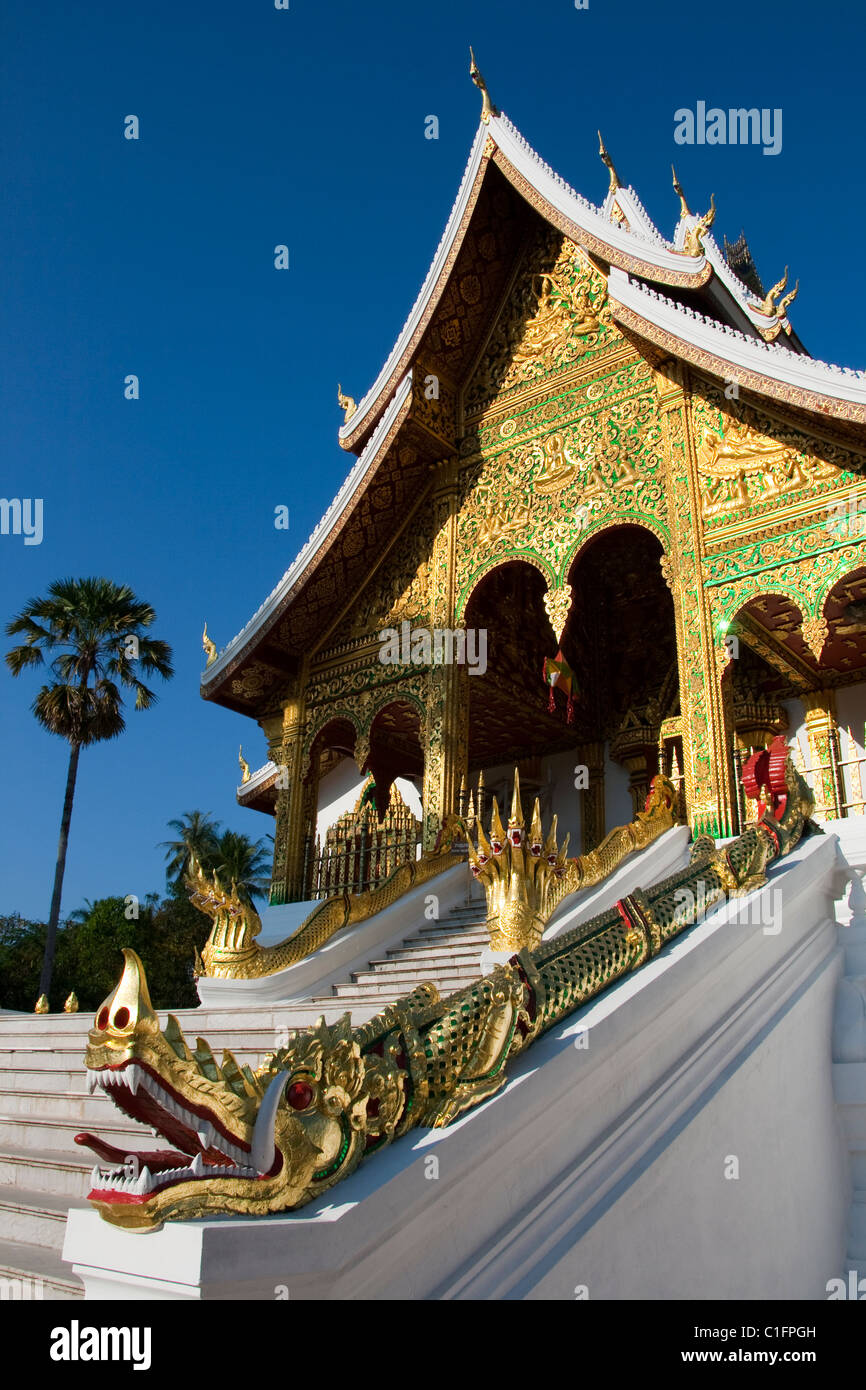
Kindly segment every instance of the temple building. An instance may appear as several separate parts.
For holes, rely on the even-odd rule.
[[[747,753],[784,731],[818,798],[818,818],[862,815],[866,696],[866,381],[864,374],[811,359],[792,325],[786,276],[764,295],[744,237],[721,252],[710,230],[715,212],[695,216],[674,176],[680,214],[669,239],[652,223],[632,186],[624,187],[603,145],[610,186],[599,206],[574,191],[543,162],[485,94],[485,108],[456,200],[424,284],[388,359],[358,404],[346,396],[339,444],[357,459],[323,519],[273,592],[203,674],[202,696],[255,718],[267,741],[268,759],[237,791],[241,803],[277,816],[271,902],[311,899],[363,815],[362,792],[371,781],[381,831],[397,781],[403,840],[412,806],[422,847],[432,848],[445,815],[502,790],[512,765],[584,852],[643,802],[651,775],[661,768],[680,783],[686,817],[695,831],[734,835],[749,817],[737,774]],[[477,634],[487,662],[440,658],[416,634]],[[408,634],[399,661],[382,659],[385,629]],[[370,885],[356,855],[342,870],[345,885]]]
[[[0,1045],[46,1051],[43,1093],[21,1066],[5,1166],[6,1267],[50,1278],[58,1296],[124,1299],[856,1299],[866,1286],[866,823],[863,782],[866,675],[866,374],[811,359],[793,327],[787,271],[765,292],[744,234],[720,252],[711,231],[716,212],[693,213],[674,174],[680,217],[666,240],[600,144],[609,189],[597,207],[562,182],[495,107],[472,60],[484,106],[467,167],[433,264],[390,355],[358,404],[341,390],[340,445],[355,458],[342,489],[274,591],[221,653],[206,632],[202,695],[257,722],[268,753],[254,772],[241,754],[240,803],[276,818],[270,905],[265,912],[192,858],[185,874],[191,900],[213,923],[195,969],[201,1007],[158,1018],[140,958],[127,948],[118,985],[92,1018],[0,1018]],[[62,1081],[85,1050],[86,1097]]]

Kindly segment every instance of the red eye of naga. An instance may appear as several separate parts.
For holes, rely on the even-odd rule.
[[[103,1007],[100,1012],[97,1019],[97,1026],[99,1030],[104,1030],[108,1027],[109,1013],[107,1007]]]
[[[130,1016],[128,1008],[123,1007],[116,1011],[114,1019],[114,1026],[119,1029],[125,1028],[129,1021]]]
[[[289,1105],[296,1110],[306,1109],[313,1100],[313,1089],[307,1082],[297,1081],[288,1086],[286,1094]]]

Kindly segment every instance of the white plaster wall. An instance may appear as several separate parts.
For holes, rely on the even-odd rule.
[[[619,826],[627,824],[633,819],[633,808],[631,795],[629,789],[629,774],[625,768],[610,758],[609,743],[605,742],[605,828],[607,832]]]
[[[342,814],[353,809],[367,779],[367,774],[359,774],[354,761],[346,758],[322,779],[319,785],[317,813],[316,835],[323,839],[327,829],[337,821]],[[416,818],[421,821],[421,798],[418,790],[411,780],[397,777],[394,785]]]
[[[837,716],[840,733],[840,745],[843,763],[854,757],[863,760],[866,747],[866,732],[863,727],[866,720],[866,682],[837,690],[836,696]],[[860,790],[858,794],[855,784],[855,768],[844,767],[845,800],[849,803],[859,799],[866,794],[866,764],[861,760],[859,769],[860,775]]]

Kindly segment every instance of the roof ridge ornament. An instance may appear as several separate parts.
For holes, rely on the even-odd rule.
[[[679,197],[681,206],[680,220],[691,215],[683,189],[677,177],[674,165],[670,164],[673,178],[673,186],[674,190]]]
[[[799,279],[797,279],[793,290],[788,293],[779,303],[776,308],[777,316],[781,319],[785,317],[787,313],[787,309],[796,297],[799,291]]]
[[[777,301],[780,294],[785,290],[788,281],[789,267],[786,265],[784,273],[780,280],[774,284],[767,293],[760,306],[759,311],[765,315],[771,317],[775,316],[777,309]]]
[[[354,399],[350,396],[344,394],[340,383],[338,383],[337,397],[340,408],[344,410],[344,424],[348,423],[357,410],[357,405]]]
[[[705,254],[703,239],[704,234],[709,231],[715,219],[716,209],[714,194],[711,194],[711,208],[702,216],[696,217],[686,232],[683,248],[683,253],[694,258]]]
[[[474,84],[478,87],[482,94],[483,100],[481,119],[484,123],[489,123],[491,117],[500,115],[498,109],[493,103],[486,83],[478,67],[473,50],[470,44],[470,76]]]
[[[605,146],[600,130],[598,131],[599,143],[599,154],[603,162],[609,171],[610,177],[610,182],[608,192],[608,196],[622,187],[622,184],[611,157]]]
[[[206,665],[206,669],[212,665],[217,660],[218,654],[217,647],[209,637],[207,630],[207,623],[205,620],[202,638],[202,646],[207,658]]]

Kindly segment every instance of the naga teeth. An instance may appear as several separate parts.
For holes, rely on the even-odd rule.
[[[199,1153],[194,1157],[191,1167],[191,1171],[194,1176],[200,1177],[204,1174],[205,1166],[201,1154]]]
[[[216,1139],[216,1134],[213,1126],[209,1121],[203,1124],[199,1121],[200,1127],[197,1128],[196,1132],[203,1151],[207,1151],[214,1143]]]

